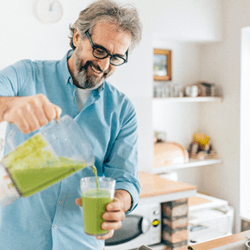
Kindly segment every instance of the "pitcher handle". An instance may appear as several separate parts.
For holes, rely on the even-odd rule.
[[[17,146],[14,144],[14,140],[13,140],[16,135],[16,134],[21,133],[23,132],[18,128],[18,126],[12,123],[12,127],[7,137],[6,142],[10,149],[12,151],[16,150]],[[54,119],[45,125],[36,130],[37,131],[42,128],[44,128],[51,125],[53,123],[58,123],[58,121],[55,117]],[[34,130],[33,132],[35,132]]]
[[[6,142],[10,149],[12,151],[16,150],[16,146],[14,144],[13,139],[16,135],[17,134],[22,131],[14,124],[12,124],[12,127],[6,139]]]

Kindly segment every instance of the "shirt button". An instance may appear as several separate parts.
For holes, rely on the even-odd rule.
[[[57,227],[57,225],[55,225],[54,228],[55,230]]]
[[[71,97],[71,100],[74,100],[74,97]]]
[[[60,200],[59,203],[60,204],[62,204],[64,202]]]

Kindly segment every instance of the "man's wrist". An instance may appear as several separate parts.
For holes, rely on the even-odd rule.
[[[133,204],[132,203],[133,200],[129,192],[125,190],[121,189],[119,189],[115,191],[115,197],[119,199],[123,202],[123,209],[126,214],[129,210],[131,210]]]

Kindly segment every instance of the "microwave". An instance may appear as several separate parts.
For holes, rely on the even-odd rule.
[[[120,229],[114,231],[113,237],[105,241],[105,250],[128,250],[132,249],[137,248],[143,245],[150,245],[157,244],[161,242],[161,203],[154,203],[148,204],[139,205],[129,214],[125,218],[122,222],[122,225]]]

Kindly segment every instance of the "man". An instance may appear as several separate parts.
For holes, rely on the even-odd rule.
[[[20,142],[30,137],[29,133],[48,123],[53,119],[68,114],[80,125],[92,145],[95,158],[95,164],[99,176],[107,176],[116,179],[116,189],[114,201],[107,206],[103,217],[106,221],[102,224],[102,228],[109,231],[106,235],[98,237],[86,235],[83,230],[83,223],[79,183],[81,177],[92,175],[91,170],[80,171],[56,184],[28,198],[20,198],[10,205],[0,210],[0,249],[7,250],[19,250],[42,249],[46,250],[79,249],[104,249],[104,239],[112,237],[114,230],[120,228],[125,215],[134,209],[138,202],[140,189],[138,180],[137,157],[137,124],[135,111],[133,106],[126,96],[105,81],[117,68],[128,61],[128,54],[141,39],[141,26],[137,11],[132,7],[120,6],[113,2],[106,0],[101,0],[92,4],[80,13],[78,20],[70,27],[71,33],[70,44],[73,49],[69,51],[61,61],[38,61],[22,60],[0,71],[0,122],[5,121],[16,124],[24,134],[17,138]],[[11,128],[11,124],[7,126],[7,135]],[[10,150],[6,146],[5,153]]]

